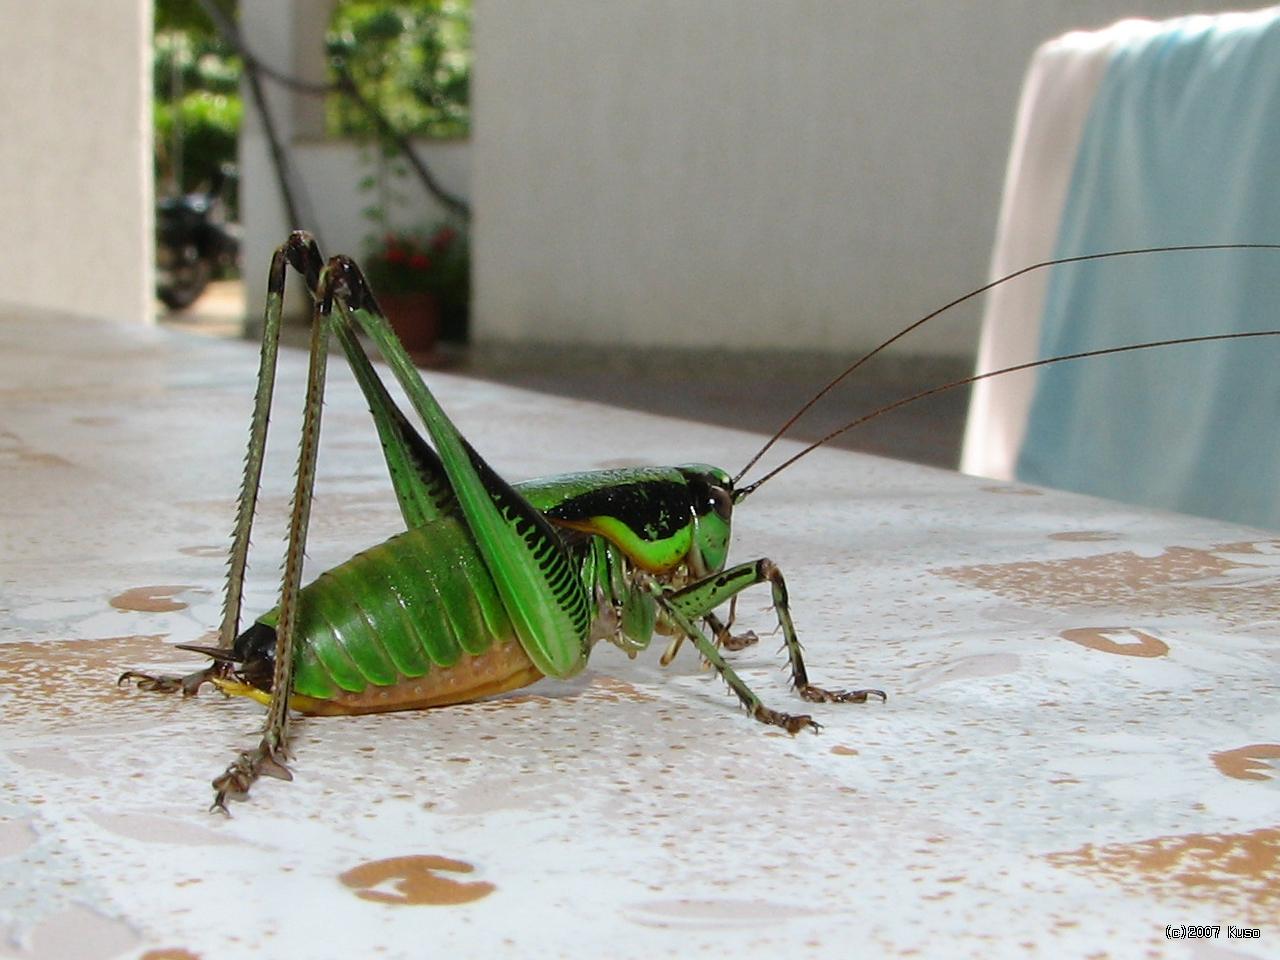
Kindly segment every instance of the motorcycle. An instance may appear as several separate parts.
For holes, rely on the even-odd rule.
[[[156,212],[156,277],[158,298],[171,310],[178,311],[189,307],[203,292],[210,281],[238,264],[240,245],[239,225],[228,221],[222,192],[228,176],[221,172],[207,190],[159,198]]]

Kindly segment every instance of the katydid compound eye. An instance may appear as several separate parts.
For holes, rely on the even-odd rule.
[[[724,488],[717,486],[710,486],[710,495],[713,508],[718,517],[726,521],[730,520],[733,506],[732,496]]]

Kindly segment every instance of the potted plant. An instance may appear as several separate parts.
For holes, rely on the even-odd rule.
[[[444,223],[428,229],[392,230],[370,243],[364,258],[364,268],[377,300],[406,349],[418,359],[431,354],[444,326],[456,321],[461,310],[464,317],[469,295],[469,264],[467,239],[464,231],[454,224]]]

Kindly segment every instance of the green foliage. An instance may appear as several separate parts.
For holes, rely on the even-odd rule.
[[[154,30],[158,32],[174,30],[191,32],[203,35],[212,35],[214,31],[208,18],[198,0],[155,0],[153,20]],[[224,1],[220,3],[234,17],[235,2],[229,4]]]
[[[187,192],[209,183],[222,166],[235,163],[238,133],[243,111],[238,87],[241,70],[240,60],[223,41],[194,0],[156,0],[153,72],[156,175],[159,192]]]
[[[366,0],[342,0],[331,21],[327,42],[331,58],[350,76],[362,96],[382,114],[397,133],[411,137],[452,138],[469,134],[468,86],[472,59],[470,44],[471,0],[406,0],[391,3]],[[371,197],[363,212],[372,229],[365,241],[364,265],[377,292],[431,292],[440,304],[444,339],[465,340],[470,297],[468,235],[462,222],[403,228],[403,211],[413,208],[418,189],[408,186],[408,167],[396,144],[385,137],[353,98],[332,95],[327,102],[329,134],[365,140],[365,160],[370,170],[358,186]],[[336,65],[332,77],[336,81],[341,75]]]
[[[469,132],[469,81],[472,59],[470,26],[471,0],[403,0],[391,3],[368,0],[342,0],[334,13],[327,38],[329,56],[348,71],[362,95],[379,108],[396,130],[406,135],[439,138],[465,137]],[[362,110],[348,99],[332,95],[327,103],[329,135],[376,139],[376,130]]]

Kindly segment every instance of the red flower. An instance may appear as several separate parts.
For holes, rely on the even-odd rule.
[[[454,240],[457,236],[457,231],[447,226],[440,229],[434,236],[431,241],[431,248],[434,252],[439,253],[446,249]]]
[[[424,253],[414,253],[408,260],[409,267],[418,271],[426,271],[430,266],[432,262]]]
[[[385,257],[388,263],[397,264],[406,262],[409,258],[406,251],[396,246],[389,246],[386,252]]]

